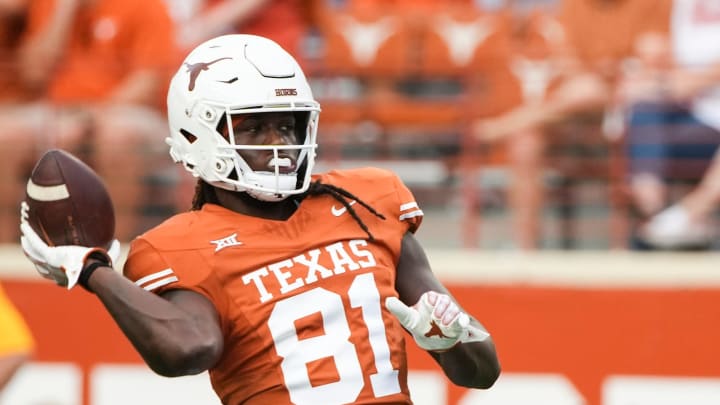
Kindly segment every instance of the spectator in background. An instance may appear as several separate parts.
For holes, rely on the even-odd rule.
[[[31,94],[21,87],[17,79],[19,74],[17,60],[19,55],[17,55],[21,36],[27,23],[27,4],[26,0],[0,0],[0,106],[10,103],[16,103],[32,98]]]
[[[32,355],[34,348],[34,340],[23,318],[6,295],[0,286],[0,394],[18,370]]]
[[[192,15],[177,17],[184,21],[177,24],[177,35],[179,46],[184,50],[189,50],[206,40],[221,34],[236,33],[259,35],[273,39],[290,52],[296,55],[302,55],[302,41],[309,26],[314,1],[290,0],[199,0],[199,10]],[[168,0],[177,7],[187,0]]]
[[[718,150],[720,143],[720,3],[714,0],[674,0],[672,10],[669,35],[655,35],[638,44],[639,59],[628,72],[620,88],[623,101],[628,107],[630,116],[628,134],[633,202],[645,222],[640,228],[638,234],[640,241],[654,248],[696,248],[709,247],[715,236],[711,217],[720,202],[720,156]],[[678,181],[690,182],[698,185],[678,201],[672,201],[669,185]]]
[[[542,2],[541,13],[534,12],[527,6],[515,13],[519,25],[526,25],[524,39],[534,41],[529,55],[522,36],[509,62],[525,95],[523,102],[506,113],[476,122],[474,131],[479,140],[489,142],[506,141],[513,179],[510,202],[514,223],[514,237],[519,249],[533,249],[539,246],[539,219],[543,203],[542,172],[546,136],[552,136],[553,126],[581,118],[600,125],[609,106],[614,102],[615,86],[624,61],[633,56],[636,41],[648,32],[663,32],[667,30],[668,0],[558,0],[558,2]]]
[[[86,159],[103,176],[116,203],[119,237],[128,238],[136,232],[139,225],[134,221],[140,194],[140,182],[144,173],[158,169],[154,161],[164,161],[163,138],[167,131],[161,111],[167,80],[176,61],[172,22],[162,0],[24,0],[27,11],[27,25],[20,43],[17,80],[31,93],[41,95],[31,104],[22,103],[7,106],[0,111],[0,138],[11,147],[3,148],[1,162],[5,179],[3,183],[2,241],[15,239],[16,219],[16,210],[28,172],[27,161],[33,162],[38,153],[50,147],[66,148]],[[20,155],[15,145],[35,145],[34,155],[29,157]]]
[[[23,83],[18,78],[20,73],[18,61],[21,38],[27,24],[27,19],[29,0],[0,0],[0,134],[3,140],[8,140],[0,150],[0,165],[3,175],[0,179],[0,233],[0,242],[9,242],[16,233],[15,207],[17,199],[10,200],[10,196],[15,196],[21,188],[20,183],[20,173],[34,151],[35,147],[34,142],[27,142],[25,137],[18,134],[13,122],[7,119],[13,116],[17,106],[29,102],[38,96],[23,87]]]
[[[543,138],[539,124],[528,125],[531,115],[539,113],[548,88],[562,66],[550,56],[558,55],[565,35],[556,17],[557,2],[543,3],[515,2],[508,10],[509,26],[509,51],[499,65],[508,72],[503,79],[503,93],[514,95],[502,112],[478,119],[476,128],[479,139],[488,142],[501,141],[511,180],[511,185],[508,191],[508,203],[512,218],[511,224],[512,242],[519,249],[533,249],[538,247],[540,232],[540,214],[543,202],[539,171],[542,166]]]

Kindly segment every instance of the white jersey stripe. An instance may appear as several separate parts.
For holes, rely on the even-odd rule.
[[[136,281],[135,282],[136,285],[141,286],[147,282],[151,281],[170,275],[174,273],[172,269],[168,268],[152,274],[151,274],[141,278]]]
[[[171,276],[159,280],[153,283],[147,285],[142,288],[146,290],[151,291],[159,287],[178,281],[178,278],[175,276]]]
[[[413,201],[413,202],[402,204],[401,203],[400,210],[400,211],[404,211],[413,208],[418,208],[417,202]]]
[[[415,217],[419,216],[423,216],[425,214],[421,211],[423,210],[416,210],[401,215],[399,216],[399,220],[401,220],[401,221],[406,219]]]

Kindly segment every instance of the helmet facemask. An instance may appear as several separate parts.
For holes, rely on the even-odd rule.
[[[232,118],[257,112],[255,108],[240,112],[229,110],[225,116],[219,121],[218,133],[223,139],[217,147],[223,163],[219,165],[221,169],[219,175],[225,179],[219,182],[212,182],[214,186],[235,191],[246,191],[250,196],[263,201],[277,201],[285,199],[289,196],[305,192],[309,186],[313,167],[315,162],[317,125],[317,111],[294,110],[297,144],[265,145],[236,144]],[[273,155],[267,170],[258,169],[254,170],[242,155],[242,151],[271,151]],[[222,135],[222,127],[226,129],[227,137]],[[261,113],[269,113],[266,108]],[[292,158],[287,156],[297,156]]]

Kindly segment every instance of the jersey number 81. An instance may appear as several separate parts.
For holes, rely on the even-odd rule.
[[[363,371],[354,345],[350,340],[351,333],[340,294],[318,287],[311,290],[283,300],[276,304],[270,316],[268,323],[278,354],[283,358],[281,366],[291,400],[297,404],[314,404],[349,403],[355,401],[363,388]],[[398,378],[398,370],[394,370],[391,363],[385,328],[381,315],[380,296],[372,273],[364,273],[354,278],[348,292],[351,308],[360,308],[365,322],[377,372],[369,376],[374,396],[380,397],[401,392]],[[313,361],[332,356],[340,380],[318,386],[312,386],[306,364]],[[319,312],[322,318],[324,335],[299,340],[295,328],[295,321]]]

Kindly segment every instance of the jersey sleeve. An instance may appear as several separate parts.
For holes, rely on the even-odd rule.
[[[393,174],[392,179],[396,193],[395,206],[393,212],[397,215],[396,219],[407,226],[407,230],[413,233],[415,233],[421,224],[423,216],[423,212],[416,201],[414,196],[410,190],[397,175]]]
[[[203,257],[201,251],[193,249],[183,250],[164,250],[156,248],[152,243],[140,236],[132,242],[123,270],[124,276],[141,288],[159,295],[167,291],[176,290],[188,290],[201,294],[211,302],[220,315],[229,312],[229,300],[216,273],[211,270],[213,264]],[[220,316],[221,327],[226,332],[229,327],[224,317]]]
[[[169,290],[180,289],[192,290],[205,296],[212,301],[217,301],[221,297],[219,284],[214,275],[209,269],[212,266],[203,259],[200,252],[193,250],[183,250],[175,252],[162,251],[156,248],[149,242],[142,238],[137,238],[131,244],[127,260],[123,269],[124,276],[143,289],[159,294]]]

